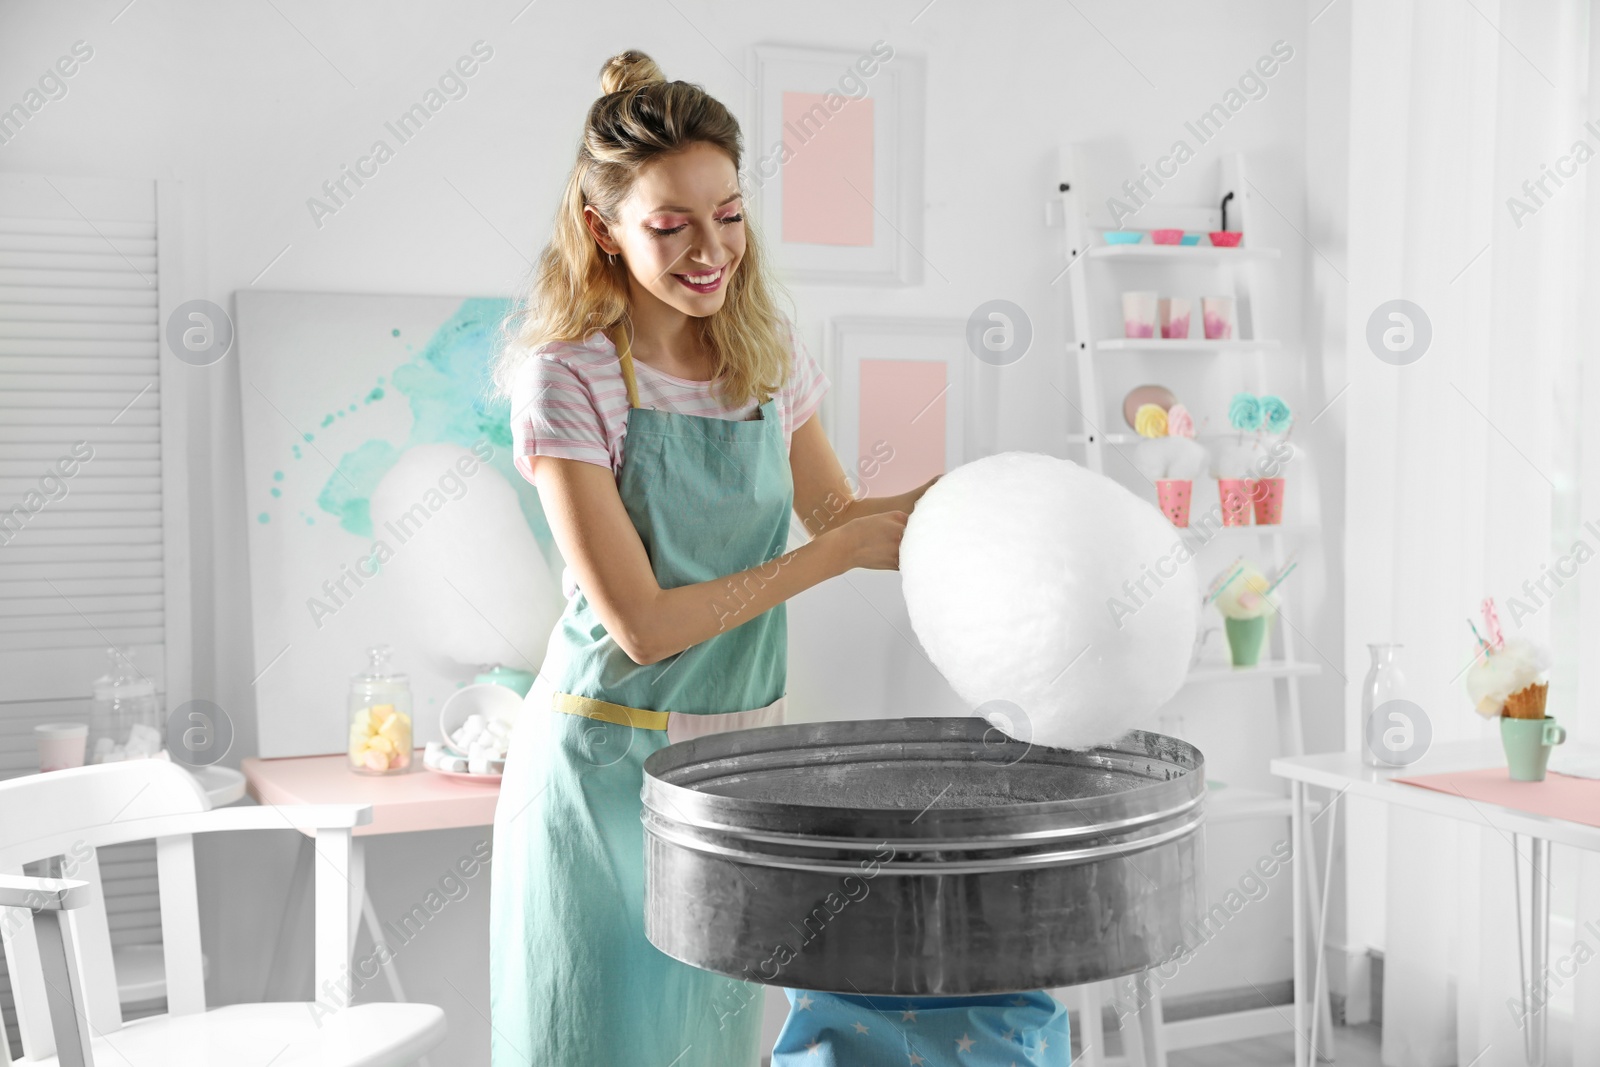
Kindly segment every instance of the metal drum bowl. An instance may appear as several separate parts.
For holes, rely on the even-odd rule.
[[[1134,731],[1115,744],[1085,751],[1055,750],[1010,739],[980,718],[914,718],[787,725],[715,734],[668,746],[647,758],[643,791],[647,936],[660,951],[696,967],[753,982],[848,994],[941,996],[1009,992],[1074,985],[1149,969],[1192,950],[1201,909],[1203,758],[1194,746],[1162,734]]]

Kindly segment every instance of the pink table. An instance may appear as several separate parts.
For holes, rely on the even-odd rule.
[[[492,825],[499,792],[499,780],[479,782],[453,778],[423,768],[421,749],[415,750],[410,772],[380,776],[359,775],[348,770],[344,754],[270,759],[248,758],[240,762],[249,795],[261,804],[363,803],[372,805],[372,823],[355,828],[349,875],[351,886],[351,951],[358,928],[357,910],[376,946],[385,939],[365,886],[363,836]],[[313,837],[307,834],[302,841],[280,923],[267,979],[267,999],[296,999],[313,967],[309,952],[291,964],[283,947],[294,939],[284,936],[310,894],[314,855]],[[384,953],[381,965],[395,1001],[406,999],[390,953]]]
[[[348,770],[344,755],[268,759],[248,758],[241,763],[250,796],[262,804],[369,803],[373,809],[373,822],[355,829],[355,836],[491,825],[499,792],[499,781],[476,782],[448,777],[422,767],[422,749],[417,749],[409,773],[381,776],[358,775]]]

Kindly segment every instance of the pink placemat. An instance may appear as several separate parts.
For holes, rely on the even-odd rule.
[[[1393,779],[1400,782],[1540,816],[1564,820],[1600,828],[1600,780],[1580,778],[1550,772],[1544,782],[1520,782],[1511,780],[1505,767],[1481,769]]]

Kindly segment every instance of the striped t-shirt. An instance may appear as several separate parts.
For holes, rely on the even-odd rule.
[[[511,421],[518,469],[531,481],[529,457],[539,455],[585,461],[620,471],[629,405],[619,356],[613,343],[598,330],[585,341],[550,342],[535,349],[518,369],[511,389]],[[759,405],[754,397],[734,410],[723,406],[714,391],[714,383],[687,380],[660,372],[635,359],[635,378],[641,406],[688,415],[735,420],[750,419]],[[815,413],[830,383],[789,322],[786,329],[792,356],[790,377],[774,396],[787,445],[794,431]]]

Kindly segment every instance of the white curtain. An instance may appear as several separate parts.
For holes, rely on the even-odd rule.
[[[1512,621],[1511,596],[1533,605],[1524,590],[1583,535],[1583,520],[1600,519],[1600,429],[1582,416],[1600,404],[1595,319],[1600,303],[1600,112],[1591,103],[1593,28],[1588,0],[1351,0],[1347,350],[1349,388],[1340,402],[1347,438],[1347,642],[1352,682],[1363,677],[1365,642],[1401,641],[1410,695],[1428,714],[1436,744],[1494,733],[1469,707],[1461,676],[1473,648],[1466,621],[1484,595],[1496,595],[1505,627],[1555,648],[1550,708],[1577,741],[1600,745],[1600,657],[1579,654],[1600,647],[1600,561],[1593,562],[1530,615]],[[1522,1064],[1523,1038],[1512,1009],[1519,987],[1510,839],[1493,830],[1397,812],[1375,821],[1353,817],[1346,849],[1349,879],[1383,878],[1385,978],[1383,1062],[1391,1067]],[[1552,999],[1550,1065],[1600,1063],[1600,864],[1594,855],[1556,848],[1551,959],[1594,951],[1596,959],[1560,981]],[[1432,343],[1423,358],[1404,367],[1381,362],[1366,345],[1368,317],[1394,298],[1415,302],[1432,324]]]

